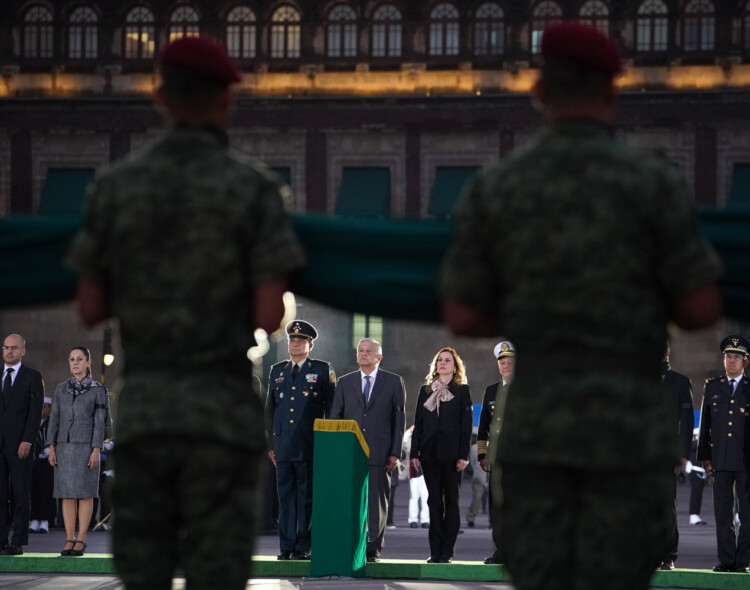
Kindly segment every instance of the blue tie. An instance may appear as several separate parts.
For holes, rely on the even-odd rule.
[[[366,404],[369,400],[369,398],[371,386],[371,381],[372,377],[370,376],[365,376],[364,378],[366,382],[365,385],[363,392],[363,396]]]

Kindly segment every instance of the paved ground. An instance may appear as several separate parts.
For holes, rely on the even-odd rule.
[[[288,590],[294,588],[303,588],[307,590],[321,590],[329,588],[350,588],[355,582],[358,590],[450,590],[465,588],[493,590],[510,590],[509,584],[481,582],[450,582],[395,580],[339,580],[294,578],[285,580],[256,579],[249,582],[248,589],[259,590]],[[689,483],[677,487],[680,506],[679,522],[681,535],[680,554],[677,566],[682,568],[709,569],[716,563],[715,532],[712,511],[712,488],[705,488],[702,517],[709,523],[705,526],[690,526],[687,512]],[[27,590],[122,590],[122,586],[115,577],[98,575],[0,574],[0,589]],[[408,486],[400,486],[396,493],[395,529],[387,530],[382,558],[425,559],[428,555],[427,529],[410,529],[407,524]],[[487,514],[479,514],[475,528],[464,528],[464,533],[459,536],[456,551],[456,560],[480,561],[492,551],[492,545]],[[52,531],[49,535],[31,534],[27,552],[59,552],[64,543],[64,531]],[[110,535],[106,532],[90,532],[88,553],[110,553]],[[267,534],[259,537],[256,550],[257,555],[275,555],[278,551],[278,537]],[[471,494],[470,482],[464,482],[462,506],[468,506]],[[183,589],[184,583],[177,579],[175,589]],[[637,527],[639,515],[633,514],[633,525]]]

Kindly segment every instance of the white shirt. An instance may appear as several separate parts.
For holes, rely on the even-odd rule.
[[[2,383],[0,383],[1,388],[7,374],[7,370],[12,367],[13,371],[11,374],[11,384],[14,384],[19,371],[22,364],[20,361],[18,364],[11,366],[6,365],[2,377]]]
[[[292,362],[291,370],[293,371],[295,365],[298,366],[300,371],[303,369],[303,366],[308,359],[309,354],[302,360],[298,363],[296,363],[292,360],[290,359]]]

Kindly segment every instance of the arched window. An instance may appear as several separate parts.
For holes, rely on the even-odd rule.
[[[227,16],[226,33],[226,47],[230,56],[234,58],[252,58],[256,56],[256,17],[253,11],[247,6],[237,6],[230,11]]]
[[[533,54],[538,54],[541,49],[541,40],[544,29],[549,25],[558,22],[562,19],[562,10],[556,2],[546,0],[539,3],[534,9],[532,14],[531,33],[531,50]]]
[[[271,58],[295,58],[300,56],[301,36],[300,15],[296,9],[287,5],[278,8],[272,15],[271,38]]]
[[[636,23],[636,51],[663,51],[667,49],[668,39],[668,11],[666,5],[660,0],[645,0],[638,9],[638,13]]]
[[[125,32],[124,39],[124,54],[126,59],[149,59],[154,57],[156,41],[154,23],[154,17],[150,10],[141,6],[130,10],[126,16]]]
[[[331,10],[328,17],[327,30],[327,55],[330,57],[351,57],[356,56],[357,50],[357,19],[356,14],[351,7],[340,3]]]
[[[36,5],[28,9],[24,15],[23,34],[23,56],[29,58],[48,58],[53,56],[53,16],[50,10],[44,6]]]
[[[501,7],[497,4],[492,2],[488,2],[479,6],[475,14],[474,35],[474,51],[476,55],[499,55],[503,53],[505,42],[504,15]]]
[[[448,3],[440,3],[432,11],[430,15],[429,34],[429,55],[457,55],[459,52],[459,14],[457,9],[452,5]]]
[[[709,0],[692,0],[685,6],[683,37],[683,47],[685,51],[708,51],[714,49],[715,41],[715,27],[714,4]]]
[[[98,52],[98,16],[90,7],[82,6],[75,9],[71,14],[69,19],[68,36],[68,57],[72,59],[96,59]]]
[[[393,57],[401,55],[402,47],[402,26],[401,21],[402,17],[400,11],[394,6],[390,4],[386,4],[379,7],[375,12],[373,16],[372,45],[372,55],[376,57],[382,57],[386,56]]]
[[[604,34],[609,35],[609,10],[606,4],[601,0],[587,0],[581,7],[579,13],[579,22],[587,24],[598,29]]]
[[[168,38],[170,42],[185,36],[199,36],[199,16],[195,9],[187,5],[183,5],[176,8],[172,13],[169,20],[169,33]]]

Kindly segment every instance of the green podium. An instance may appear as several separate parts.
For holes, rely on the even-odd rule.
[[[312,539],[310,573],[311,577],[334,575],[353,577],[364,577],[366,562],[366,537],[369,471],[369,449],[355,420],[328,420],[316,419],[314,425]]]

